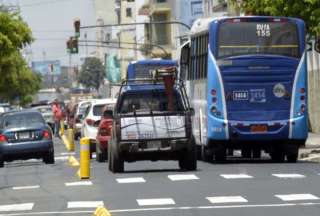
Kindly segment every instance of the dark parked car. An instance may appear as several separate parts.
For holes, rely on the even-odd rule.
[[[17,159],[21,159],[42,158],[46,164],[54,164],[54,150],[52,138],[52,132],[51,128],[47,125],[44,119],[40,113],[36,111],[32,110],[27,111],[18,111],[5,113],[0,116],[0,167],[4,167],[4,161],[12,161]]]

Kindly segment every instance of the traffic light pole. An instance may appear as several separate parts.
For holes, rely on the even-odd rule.
[[[157,25],[174,24],[180,25],[183,26],[189,30],[192,28],[188,25],[182,22],[173,20],[174,21],[169,21],[151,22],[143,22],[129,23],[113,24],[97,25],[85,26],[81,26],[78,28],[83,29],[97,28],[106,27],[114,27],[121,26],[144,25],[154,24]]]
[[[166,58],[167,56],[168,58],[169,54],[162,46],[156,44],[146,43],[128,42],[120,42],[120,44],[134,45],[138,46],[138,45],[142,46],[143,45],[147,47],[154,47],[159,48],[164,54]],[[87,42],[89,43],[93,43],[112,44],[119,44],[119,42],[113,41],[107,41],[101,42],[103,41],[87,40],[79,40],[79,42],[84,42],[86,46],[88,45]],[[110,48],[119,48],[117,45],[117,47],[107,46]],[[137,48],[136,48],[133,50],[142,50]],[[122,49],[125,49],[123,46]],[[132,48],[127,48],[130,49],[134,49]]]

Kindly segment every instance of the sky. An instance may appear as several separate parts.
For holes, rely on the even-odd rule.
[[[35,40],[29,49],[29,56],[33,61],[52,60],[60,60],[62,65],[69,65],[69,56],[66,51],[66,42],[69,37],[74,35],[74,31],[73,22],[75,18],[80,18],[82,26],[95,24],[93,0],[16,0],[20,7],[21,16],[31,29]],[[72,55],[72,64],[79,64],[79,55]],[[88,33],[88,39],[94,38],[94,30]],[[89,50],[90,54],[93,50]],[[80,50],[84,48],[80,48]]]

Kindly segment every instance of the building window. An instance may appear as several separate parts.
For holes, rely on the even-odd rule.
[[[132,9],[130,8],[126,8],[126,17],[132,17]]]

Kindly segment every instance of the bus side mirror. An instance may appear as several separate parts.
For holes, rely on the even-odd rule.
[[[316,52],[320,53],[320,37],[317,37],[315,43],[314,48]]]

